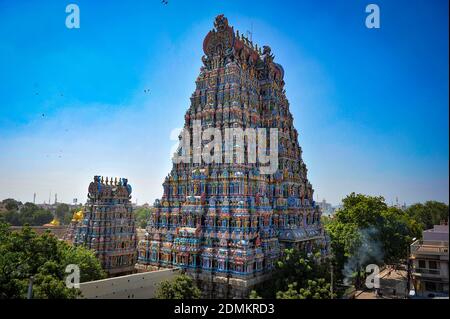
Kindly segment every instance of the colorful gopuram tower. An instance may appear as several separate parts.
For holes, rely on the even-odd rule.
[[[164,193],[161,200],[156,201],[149,220],[145,239],[138,243],[138,262],[150,269],[178,267],[184,269],[198,281],[205,297],[245,297],[254,285],[270,277],[271,272],[284,247],[296,247],[309,251],[318,249],[326,253],[326,242],[320,219],[321,213],[313,200],[313,189],[307,178],[307,168],[302,159],[302,152],[284,89],[284,69],[276,63],[269,47],[265,45],[262,50],[233,29],[222,14],[215,19],[214,29],[209,32],[203,42],[203,62],[185,119],[184,129],[194,136],[194,121],[201,121],[201,129],[218,128],[223,132],[228,128],[256,129],[261,128],[278,129],[278,169],[272,174],[261,173],[262,164],[248,161],[227,163],[223,162],[203,163],[186,162],[174,163],[171,171],[163,183]],[[248,143],[244,146],[233,145],[248,149]]]
[[[131,194],[132,190],[126,178],[115,179],[106,177],[95,176],[94,181],[90,183],[88,190],[88,200],[85,206],[84,213],[81,220],[75,220],[75,235],[73,241],[75,245],[83,245],[95,251],[97,256],[100,260],[104,269],[109,275],[113,276],[125,274],[133,272],[135,267],[137,252],[137,240],[135,224],[135,219],[131,202]]]

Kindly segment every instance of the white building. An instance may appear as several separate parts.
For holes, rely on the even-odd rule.
[[[416,240],[411,246],[412,274],[413,284],[416,292],[416,296],[423,297],[431,297],[448,296],[449,270],[448,260],[449,260],[449,225],[435,225],[433,229],[423,231],[423,240]]]

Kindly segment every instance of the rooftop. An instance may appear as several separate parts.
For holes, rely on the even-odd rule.
[[[447,225],[433,225],[435,226],[431,229],[426,230],[423,232],[434,232],[449,233],[449,226]]]
[[[447,238],[447,241],[428,241],[418,240],[414,242],[411,246],[411,254],[414,255],[420,254],[427,255],[447,255],[448,257],[448,251],[449,243]]]
[[[448,244],[449,238],[449,226],[447,225],[434,225],[434,228],[423,231],[423,239],[425,242],[428,241],[446,241]]]

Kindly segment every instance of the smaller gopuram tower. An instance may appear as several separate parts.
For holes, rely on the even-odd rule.
[[[137,253],[136,249],[137,241],[135,222],[131,201],[131,195],[132,189],[125,178],[104,178],[99,176],[95,176],[94,181],[90,183],[88,191],[88,200],[85,206],[85,212],[82,221],[78,223],[74,238],[74,245],[83,245],[95,251],[97,256],[100,260],[105,271],[112,276],[125,274],[133,272],[135,266]]]

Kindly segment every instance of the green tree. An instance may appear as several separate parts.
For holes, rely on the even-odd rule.
[[[352,257],[357,250],[360,245],[360,238],[357,226],[353,224],[347,223],[338,222],[337,220],[333,220],[333,221],[326,225],[325,228],[330,237],[331,241],[330,244],[333,255],[332,262],[336,271],[335,273],[335,277],[337,281],[342,281],[344,278],[342,271],[348,259]]]
[[[134,212],[136,218],[137,226],[138,224],[140,228],[145,228],[147,224],[147,222],[149,218],[151,213],[151,209],[149,208],[141,207]]]
[[[52,220],[54,216],[50,211],[43,209],[36,205],[28,202],[23,205],[21,203],[11,199],[8,199],[7,206],[12,209],[0,213],[0,222],[5,222],[10,224],[13,226],[22,226],[27,224],[33,226],[40,226],[44,224],[48,223]],[[19,210],[15,209],[19,207]]]
[[[322,215],[321,217],[321,221],[322,225],[326,225],[330,223],[333,217],[331,216],[326,216]]]
[[[40,209],[36,211],[35,211],[32,216],[32,221],[31,225],[35,225],[38,226],[46,224],[53,220],[53,214],[49,211]]]
[[[31,203],[25,203],[22,207],[19,212],[19,217],[20,225],[24,225],[26,224],[30,225],[34,225],[34,220],[33,216],[36,211],[39,210],[39,207]]]
[[[75,298],[81,293],[76,289],[70,289],[65,286],[66,266],[70,264],[76,264],[80,267],[81,281],[89,281],[104,278],[105,274],[101,268],[99,260],[95,257],[94,253],[82,247],[73,247],[64,242],[58,240],[55,236],[48,232],[38,235],[26,225],[21,232],[10,232],[8,224],[0,224],[0,299],[25,298],[30,277],[34,278],[33,292],[35,298]]]
[[[192,278],[185,274],[176,276],[173,280],[169,281],[164,281],[159,284],[156,294],[156,299],[199,299],[201,295],[201,291],[199,289],[195,284]]]
[[[11,211],[18,211],[20,206],[22,205],[22,203],[11,198],[9,198],[4,200],[3,199],[2,204],[5,206],[6,210]]]
[[[96,257],[93,251],[81,246],[73,246],[69,245],[64,242],[59,242],[59,249],[61,253],[61,264],[66,266],[70,264],[77,264],[80,268],[80,282],[84,282],[96,280],[106,278],[106,274],[104,270],[103,270],[99,261]]]
[[[2,222],[10,224],[13,226],[20,226],[22,225],[20,217],[20,215],[17,211],[11,210],[12,211],[7,211],[0,213],[0,222]]]
[[[400,262],[408,257],[408,248],[411,243],[413,238],[417,238],[421,236],[422,228],[418,222],[410,218],[406,212],[394,207],[391,207],[382,212],[383,223],[378,226],[380,238],[384,252],[384,262],[388,264],[394,264]]]
[[[59,221],[62,224],[64,224],[66,220],[66,216],[69,215],[71,215],[69,205],[62,203],[57,206],[55,212],[55,216]]]
[[[38,206],[32,203],[27,202],[20,208],[19,213],[19,225],[21,226],[27,224],[33,226],[40,226],[49,222],[53,219],[53,215],[50,211],[42,209]]]
[[[252,290],[249,295],[249,299],[262,299],[262,297],[258,295],[257,291],[256,290]]]
[[[343,200],[343,207],[336,212],[334,217],[325,227],[331,239],[331,246],[334,256],[334,266],[343,272],[336,275],[338,280],[358,278],[360,273],[364,271],[366,265],[372,263],[380,265],[384,263],[400,263],[406,256],[413,237],[419,236],[421,231],[420,225],[408,216],[408,214],[399,209],[387,206],[383,197],[375,197],[352,193]]]
[[[288,285],[288,289],[285,291],[281,291],[277,292],[276,297],[278,299],[331,299],[330,283],[323,278],[320,278],[316,280],[307,280],[305,287],[298,287],[297,281]]]
[[[439,202],[435,201],[428,201],[423,204],[419,203],[415,204],[409,207],[406,211],[407,214],[422,226],[423,229],[428,229],[433,228],[434,225],[439,225],[443,221],[448,221],[449,217],[449,206],[444,203]]]
[[[381,213],[389,207],[386,204],[383,197],[375,197],[352,193],[350,195],[343,199],[343,207],[335,212],[335,219],[342,223],[351,224],[356,225],[360,229],[368,228],[374,225],[382,223]]]
[[[310,284],[309,279],[313,282],[330,282],[330,275],[328,271],[328,263],[323,260],[319,260],[321,254],[311,254],[308,256],[303,252],[293,248],[289,249],[285,249],[281,258],[277,262],[271,280],[264,282],[256,287],[256,290],[252,291],[249,297],[253,299],[264,298],[275,298],[281,296],[287,297],[295,288],[298,294],[300,289],[308,289]],[[295,286],[290,287],[294,282]]]

